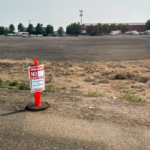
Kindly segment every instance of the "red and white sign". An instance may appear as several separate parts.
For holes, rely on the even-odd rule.
[[[33,93],[40,92],[45,90],[45,77],[44,66],[42,65],[40,66],[28,67],[29,73],[30,85],[31,93]]]

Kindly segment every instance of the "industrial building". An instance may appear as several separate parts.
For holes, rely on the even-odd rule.
[[[130,27],[130,31],[137,30],[135,31],[142,32],[146,30],[145,24],[147,23],[142,23],[144,22],[140,23],[121,23],[122,24],[128,24]],[[91,24],[92,25],[93,25],[95,29],[97,29],[98,23],[86,23],[82,24],[82,34],[89,34],[90,30],[89,28]],[[112,23],[101,23],[103,25],[104,24],[108,24],[109,25]],[[116,25],[121,24],[119,23],[115,23]]]

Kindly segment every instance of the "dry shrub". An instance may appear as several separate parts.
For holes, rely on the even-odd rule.
[[[88,75],[85,79],[84,81],[88,82],[92,82],[96,80],[95,79],[92,75]]]
[[[136,83],[131,87],[134,88],[140,89],[144,89],[148,88],[148,85],[147,85],[143,83]]]
[[[97,78],[101,78],[102,76],[100,73],[96,72],[97,73],[93,73],[92,75]]]
[[[150,79],[149,77],[139,77],[141,78],[137,79],[137,81],[144,83],[148,82]]]
[[[126,79],[135,79],[135,75],[129,72],[125,73],[127,72],[123,72],[116,74],[115,79],[123,80]]]
[[[127,74],[124,72],[116,74],[115,79],[119,79],[122,80],[127,79]]]
[[[149,81],[146,83],[149,88],[150,88],[150,81]]]
[[[86,73],[79,73],[78,76],[82,76],[80,77],[85,76],[86,76]]]
[[[109,83],[111,81],[108,79],[102,79],[97,82],[99,83]]]
[[[64,68],[68,67],[72,67],[73,65],[72,66],[71,62],[66,62],[68,61],[64,62]]]
[[[68,71],[74,73],[75,71],[75,69],[73,68],[69,68]]]
[[[99,91],[96,89],[96,91],[91,91],[89,88],[88,94],[89,96],[100,97],[105,97],[107,95],[103,92]]]

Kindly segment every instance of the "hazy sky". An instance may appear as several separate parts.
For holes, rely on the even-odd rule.
[[[83,23],[96,23],[100,22],[102,23],[125,22],[146,22],[149,18],[150,20],[150,0],[94,0],[41,0],[0,0],[0,26],[7,26],[7,28],[10,24],[14,24],[16,29],[17,29],[17,24],[21,22],[26,28],[28,25],[30,19],[32,23],[35,27],[37,23],[42,23],[44,27],[48,24],[50,24],[54,26],[54,30],[58,30],[58,27],[63,26],[64,30],[68,24],[75,22],[80,22],[79,11],[79,10],[83,10]]]

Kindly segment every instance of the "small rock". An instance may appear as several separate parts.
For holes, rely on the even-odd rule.
[[[113,99],[117,99],[117,97],[113,97]]]
[[[94,109],[94,107],[89,107],[89,109]]]

